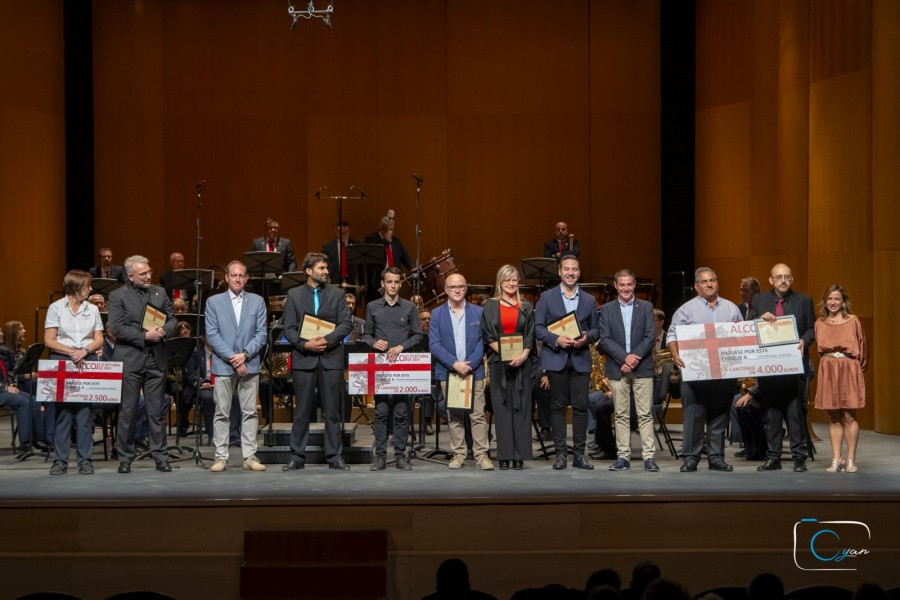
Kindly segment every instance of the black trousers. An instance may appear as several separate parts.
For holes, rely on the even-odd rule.
[[[777,460],[781,459],[784,433],[781,423],[785,421],[790,439],[790,449],[793,459],[806,458],[806,440],[807,436],[805,414],[803,404],[806,400],[805,393],[805,380],[803,376],[788,375],[759,378],[759,399],[765,414],[766,457]]]
[[[393,425],[393,446],[397,457],[403,456],[405,451],[409,432],[409,396],[401,395],[375,395],[375,417],[373,425],[375,437],[375,456],[386,456],[388,433],[388,419],[391,418]]]
[[[585,453],[587,424],[587,409],[590,374],[577,372],[572,365],[570,360],[566,367],[561,371],[547,371],[550,385],[551,409],[551,424],[555,449],[558,456],[566,456],[567,449],[566,444],[567,434],[566,415],[568,406],[571,405],[573,410],[573,429],[572,438],[575,457]]]
[[[323,369],[320,363],[314,370],[293,370],[293,378],[297,407],[294,413],[291,437],[291,454],[305,464],[306,456],[306,448],[309,435],[310,407],[314,405],[316,390],[318,388],[325,428],[324,443],[325,457],[327,462],[331,463],[342,457],[342,435],[341,402],[343,383],[343,369]]]
[[[743,407],[734,407],[738,425],[748,459],[755,460],[764,458],[766,451],[766,443],[764,439],[764,413],[759,401],[752,398],[749,403]],[[738,394],[734,399],[736,400],[742,396]]]
[[[703,445],[705,425],[708,441],[708,454],[710,463],[724,460],[724,441],[726,425],[728,419],[734,387],[734,380],[712,380],[702,381],[682,382],[682,398],[684,427],[683,432],[683,453],[685,461],[699,462]]]
[[[156,462],[167,460],[165,421],[166,406],[165,399],[165,372],[158,367],[152,353],[148,353],[144,368],[137,372],[123,372],[122,401],[117,424],[117,433],[116,442],[119,459],[124,462],[131,462],[135,459],[134,438],[134,429],[137,421],[139,397],[143,389],[149,429],[149,437],[151,454]]]

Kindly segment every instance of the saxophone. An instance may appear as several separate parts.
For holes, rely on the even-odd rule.
[[[607,395],[612,394],[612,389],[605,374],[605,356],[600,354],[596,348],[596,344],[590,345],[590,351],[592,362],[592,370],[590,378],[590,392],[600,391]]]

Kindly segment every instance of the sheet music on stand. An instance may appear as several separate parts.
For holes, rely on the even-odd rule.
[[[283,271],[283,253],[279,252],[257,251],[250,251],[244,253],[245,262],[248,274],[258,275],[256,276],[271,274],[274,276],[280,275]]]
[[[294,272],[287,272],[282,275],[281,286],[282,293],[286,293],[291,289],[305,284],[308,277],[306,273],[302,271],[296,271]]]

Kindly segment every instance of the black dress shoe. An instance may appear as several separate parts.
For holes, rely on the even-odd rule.
[[[562,456],[557,456],[557,457],[553,466],[553,470],[563,470],[567,468],[567,462],[566,458],[563,454]]]
[[[593,470],[595,466],[587,460],[584,455],[575,455],[573,462],[573,467],[578,469],[589,470]]]
[[[722,460],[712,461],[709,464],[709,469],[716,471],[729,472],[733,471],[732,465],[728,464]]]
[[[167,459],[162,461],[156,462],[156,470],[162,472],[171,472],[172,468]]]
[[[288,471],[299,470],[304,469],[305,465],[299,458],[293,457],[282,467],[282,471]]]
[[[512,462],[514,471],[515,470],[523,470],[524,468],[523,461],[519,460],[515,460],[513,461]]]
[[[734,457],[737,458],[745,458],[748,456],[748,452],[746,448],[735,453]]]
[[[769,458],[761,465],[757,467],[756,471],[773,471],[782,469],[781,461],[775,459]]]
[[[342,457],[338,457],[329,463],[329,469],[343,471],[349,471],[350,467],[346,464]]]
[[[410,470],[413,468],[405,457],[400,456],[395,459],[395,468],[402,470]]]
[[[680,468],[680,472],[695,472],[697,469],[697,462],[690,460],[686,460]]]
[[[508,460],[500,460],[499,463],[499,469],[502,470],[509,470],[510,465]]]
[[[370,471],[380,471],[386,469],[386,458],[383,456],[375,456],[372,463],[370,467]]]
[[[805,462],[806,462],[804,458],[793,458],[793,472],[806,472],[807,468]]]
[[[118,473],[126,474],[131,472],[131,461],[124,461],[120,463],[118,469]]]

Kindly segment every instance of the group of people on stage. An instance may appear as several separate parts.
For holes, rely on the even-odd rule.
[[[785,420],[794,472],[807,470],[806,390],[810,375],[809,350],[816,340],[820,357],[815,407],[827,410],[834,457],[827,471],[858,471],[856,410],[865,406],[866,341],[859,319],[852,315],[848,293],[837,283],[825,291],[817,320],[811,298],[792,290],[793,276],[788,265],[775,264],[769,277],[772,289],[763,293],[753,277],[743,280],[741,306],[719,296],[719,282],[712,268],[695,270],[695,296],[674,313],[667,333],[662,332],[660,315],[650,303],[635,296],[636,274],[623,268],[613,276],[617,298],[598,307],[594,297],[580,288],[579,246],[564,222],[556,223],[556,237],[545,244],[544,255],[558,259],[559,284],[542,292],[535,306],[521,296],[519,270],[508,264],[498,269],[493,295],[480,305],[468,301],[466,277],[455,271],[444,279],[445,302],[429,313],[399,295],[403,283],[399,266],[411,266],[401,243],[393,235],[393,217],[385,216],[376,234],[386,250],[376,288],[381,296],[367,303],[365,321],[353,314],[356,296],[331,283],[349,278],[345,249],[354,243],[345,222],[338,223],[336,239],[304,257],[298,268],[306,275],[305,283],[288,290],[282,320],[284,337],[291,348],[292,387],[298,403],[291,432],[291,453],[283,471],[304,469],[312,403],[318,398],[325,427],[324,455],[331,470],[349,470],[342,450],[344,342],[360,340],[392,362],[402,352],[426,351],[432,354],[433,376],[444,398],[459,380],[472,395],[464,409],[449,403],[444,413],[450,430],[450,469],[460,469],[471,459],[477,469],[493,470],[484,405],[489,396],[496,428],[496,456],[500,470],[521,469],[532,456],[533,395],[546,390],[550,401],[541,420],[549,425],[557,471],[567,468],[570,451],[574,469],[594,469],[587,456],[588,423],[613,415],[615,427],[614,472],[631,469],[632,414],[641,440],[641,459],[645,471],[657,472],[653,411],[660,383],[653,352],[667,348],[676,367],[681,368],[677,326],[794,316],[800,337],[804,374],[760,377],[735,396],[735,380],[686,381],[679,384],[684,414],[683,472],[695,471],[705,451],[711,471],[732,471],[724,456],[725,425],[733,409],[750,459],[765,459],[758,471],[780,470]],[[120,473],[129,473],[136,455],[134,431],[142,402],[149,427],[149,449],[159,471],[170,472],[165,436],[167,341],[179,335],[173,303],[188,292],[154,285],[148,259],[137,254],[126,259],[122,268],[112,265],[112,251],[103,247],[99,265],[89,272],[70,270],[63,282],[65,296],[48,307],[43,340],[53,358],[80,363],[103,358],[105,342],[98,304],[106,304],[109,336],[124,370],[116,445]],[[244,470],[267,470],[257,456],[259,374],[268,334],[266,301],[247,289],[248,268],[236,259],[226,266],[227,290],[206,300],[204,352],[204,390],[215,406],[210,411],[215,452],[212,473],[228,469],[229,441],[239,436]],[[408,396],[375,395],[375,450],[371,470],[387,468],[388,431],[393,428],[394,468],[410,470],[406,452],[411,407]],[[71,429],[74,419],[79,473],[91,473],[91,406],[64,402],[55,406],[52,475],[67,472]],[[20,442],[31,444],[34,397],[8,376],[21,360],[23,334],[18,330],[2,342],[3,372],[0,402],[18,412]],[[252,251],[283,253],[284,270],[297,270],[291,241],[279,236],[277,219],[266,219],[266,235],[252,241]],[[610,412],[597,412],[600,402],[589,398],[593,346],[604,356]],[[124,280],[125,284],[93,303],[91,280],[93,276]],[[161,317],[149,327],[146,320],[149,305]],[[572,442],[569,450],[567,412],[572,407]],[[183,266],[184,256],[173,252],[172,267]]]

